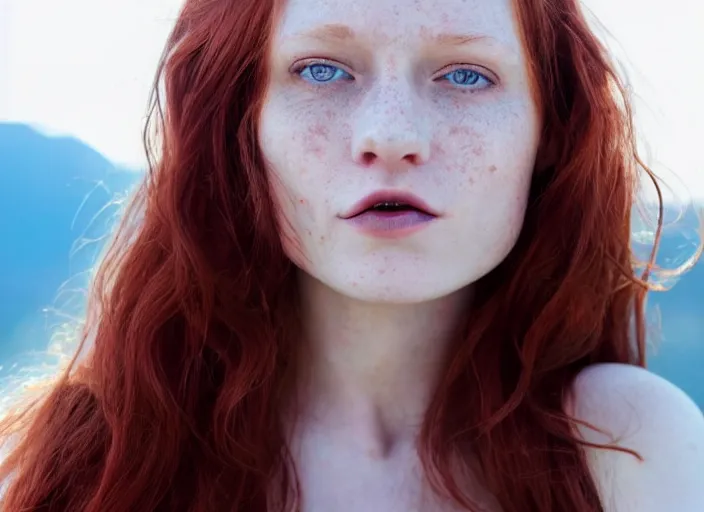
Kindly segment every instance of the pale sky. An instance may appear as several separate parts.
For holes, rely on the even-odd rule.
[[[0,0],[0,121],[16,121],[29,123],[49,133],[75,136],[99,151],[113,162],[138,169],[144,167],[141,132],[147,97],[161,49],[182,0]],[[697,200],[704,198],[704,2],[698,0],[586,0],[585,2],[613,36],[612,47],[627,66],[630,78],[641,99],[637,103],[639,126],[651,150],[650,161],[678,191],[688,190]],[[673,180],[666,168],[671,169],[682,183]]]

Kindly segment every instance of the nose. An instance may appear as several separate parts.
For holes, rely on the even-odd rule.
[[[402,170],[425,163],[430,157],[430,139],[426,120],[418,107],[418,100],[408,93],[403,94],[397,90],[378,93],[362,105],[358,112],[352,140],[352,154],[354,161],[366,167],[376,165],[391,170]]]

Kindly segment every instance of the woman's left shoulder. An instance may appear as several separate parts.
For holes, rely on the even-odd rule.
[[[613,444],[637,452],[643,460],[626,453],[596,448],[586,448],[589,465],[600,492],[606,512],[664,512],[668,511],[697,512],[704,510],[704,416],[699,408],[685,392],[663,378],[645,369],[636,366],[619,364],[600,364],[588,367],[578,374],[565,409],[568,414],[604,431],[600,432],[585,426],[579,426],[579,434],[586,442],[598,444]]]

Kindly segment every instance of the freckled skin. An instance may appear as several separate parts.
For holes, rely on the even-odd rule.
[[[332,375],[311,399],[327,423],[322,428],[317,414],[305,417],[291,444],[302,489],[304,512],[375,510],[387,512],[458,510],[436,496],[424,480],[413,442],[405,447],[402,436],[392,457],[377,440],[391,436],[382,418],[394,418],[394,411],[412,411],[426,389],[425,363],[433,358],[438,344],[408,343],[415,335],[427,339],[455,314],[466,288],[498,265],[513,247],[522,226],[541,128],[510,0],[287,0],[270,49],[271,80],[261,115],[259,138],[280,216],[281,234],[287,255],[314,280],[301,278],[302,289],[325,288],[324,300],[310,307],[341,321],[316,347]],[[359,201],[382,188],[414,193],[442,215],[414,235],[394,240],[371,238],[339,218]],[[295,72],[322,58],[346,78],[317,84]],[[301,33],[343,23],[357,35],[355,40],[333,41],[301,37]],[[494,80],[474,89],[463,88],[445,79],[456,69],[470,69]],[[440,33],[483,34],[495,39],[457,46],[432,44],[432,39]],[[488,512],[499,511],[496,500],[468,477],[466,491]],[[420,315],[402,316],[398,326],[376,317],[372,312],[393,310],[424,311],[432,311],[431,321]],[[326,409],[328,394],[338,390],[343,398],[339,408]],[[372,404],[373,434],[368,431],[367,411],[360,404]],[[305,366],[321,368],[308,359]],[[385,307],[380,302],[406,305]]]
[[[271,79],[261,117],[260,143],[273,180],[273,190],[281,212],[284,245],[293,262],[326,285],[353,298],[371,301],[410,303],[442,297],[475,282],[498,265],[512,248],[521,229],[541,125],[531,92],[527,65],[510,0],[355,0],[288,0],[273,40],[270,57]],[[385,241],[364,235],[338,217],[370,193],[389,188],[412,192],[443,214],[428,227],[406,238]],[[324,58],[353,78],[314,85],[289,70],[305,60]],[[439,79],[454,66],[477,70],[499,80],[492,88],[468,90]],[[501,42],[503,52],[486,40],[457,47],[432,45],[431,36],[444,32],[485,34]],[[335,42],[301,38],[299,34],[329,24],[346,24],[356,33],[357,39]]]

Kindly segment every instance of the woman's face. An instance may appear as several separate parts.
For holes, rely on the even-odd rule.
[[[270,56],[271,79],[261,117],[260,140],[279,211],[286,254],[304,271],[340,293],[362,300],[403,303],[435,299],[468,286],[496,267],[512,249],[522,226],[539,137],[540,121],[511,0],[288,0],[273,39]]]

